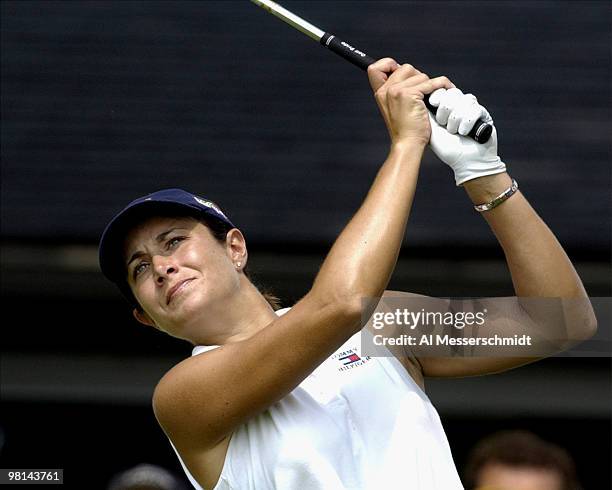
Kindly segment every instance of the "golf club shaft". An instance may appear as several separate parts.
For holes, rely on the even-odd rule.
[[[369,65],[377,61],[365,53],[334,35],[326,32],[322,30],[289,11],[277,3],[270,0],[250,0],[255,4],[266,10],[309,37],[317,41],[324,46],[341,57],[365,71]],[[480,118],[474,125],[468,136],[480,143],[485,143],[491,136],[493,127]],[[424,96],[424,102],[428,109],[434,114],[438,111],[429,101],[429,95]]]

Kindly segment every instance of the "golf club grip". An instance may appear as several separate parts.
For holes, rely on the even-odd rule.
[[[321,44],[332,51],[353,64],[366,71],[369,65],[375,62],[376,60],[330,33],[324,33],[320,40]],[[486,143],[492,134],[493,126],[480,119],[474,125],[468,136],[480,143]],[[428,109],[435,115],[438,109],[429,103],[429,95],[425,95],[424,102]]]

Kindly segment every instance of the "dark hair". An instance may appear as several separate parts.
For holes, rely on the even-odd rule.
[[[203,224],[208,228],[213,236],[219,243],[224,244],[226,239],[227,233],[233,228],[226,223],[196,212],[191,213],[187,212],[181,215],[191,217]],[[276,295],[266,288],[263,288],[254,281],[248,267],[244,266],[243,272],[248,279],[254,284],[266,300],[275,311],[281,308],[281,301]],[[141,307],[127,283],[125,283],[125,287],[122,289],[134,306],[138,309],[142,311]],[[176,217],[176,211],[166,212],[156,213],[156,216],[167,217]]]
[[[577,479],[574,462],[566,450],[554,444],[547,442],[530,432],[522,430],[498,432],[479,441],[470,453],[464,473],[466,488],[470,489],[478,486],[479,474],[486,465],[495,463],[515,467],[528,467],[549,470],[555,472],[560,476],[562,483],[562,490],[579,490],[580,486]]]

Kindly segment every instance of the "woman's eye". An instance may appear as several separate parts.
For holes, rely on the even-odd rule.
[[[147,263],[143,262],[139,263],[134,269],[133,273],[134,277],[136,277],[146,270],[146,268],[148,265]]]
[[[176,237],[169,239],[167,242],[167,248],[169,249],[174,247],[184,239],[184,237]]]

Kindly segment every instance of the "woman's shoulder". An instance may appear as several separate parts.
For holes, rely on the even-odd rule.
[[[262,356],[261,351],[271,350],[261,341],[254,343],[251,338],[244,341],[225,344],[221,346],[195,346],[192,355],[181,361],[164,374],[155,388],[152,401],[156,418],[166,433],[180,447],[182,441],[190,445],[197,439],[199,449],[211,448],[233,431],[235,427],[261,408],[270,404],[279,396],[275,393],[274,399],[268,392],[279,383],[266,382],[266,378],[274,378],[280,372],[273,356]],[[278,316],[285,314],[290,308],[277,311]],[[266,376],[259,377],[261,370],[265,371]],[[267,363],[262,363],[261,359],[268,359]],[[195,440],[192,434],[200,434]]]

